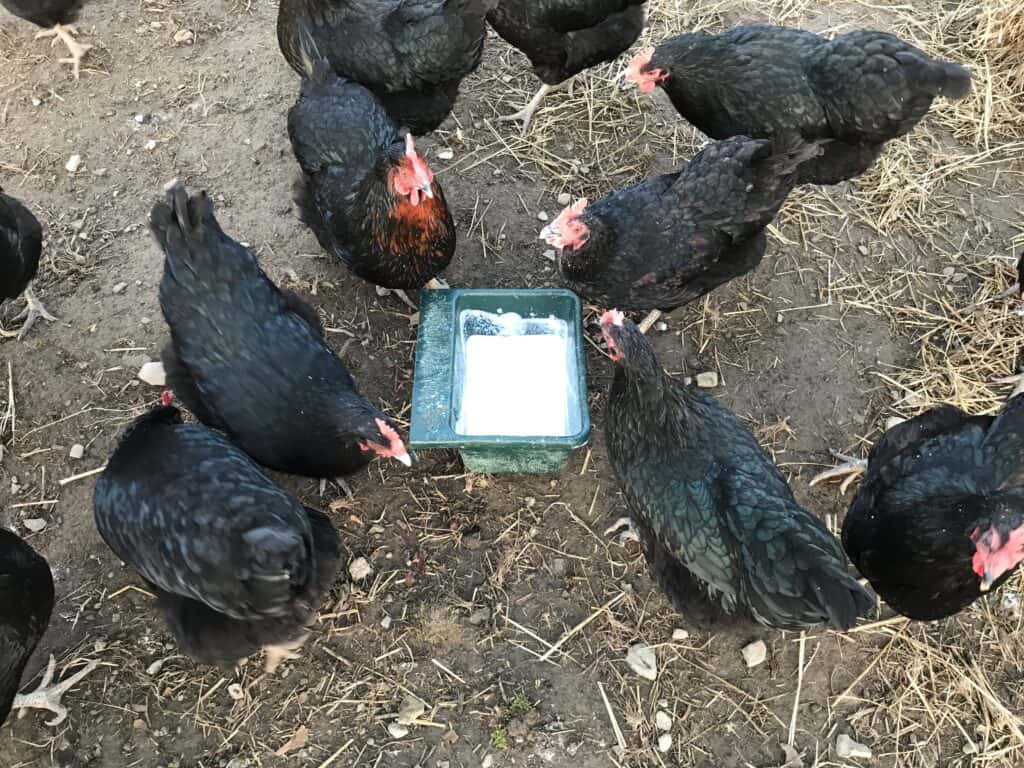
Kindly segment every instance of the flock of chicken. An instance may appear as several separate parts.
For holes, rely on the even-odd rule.
[[[264,647],[269,670],[300,648],[341,560],[340,537],[328,517],[284,492],[264,469],[339,480],[378,456],[412,464],[395,423],[362,397],[344,364],[326,343],[316,310],[270,281],[253,253],[219,228],[210,199],[173,183],[150,215],[150,230],[166,257],[158,297],[171,337],[161,355],[172,395],[129,425],[94,489],[95,524],[113,551],[142,575],[181,650],[203,662],[230,665]],[[876,600],[849,570],[848,555],[881,598],[909,618],[934,619],[957,612],[1008,577],[1024,556],[1024,397],[1012,397],[999,416],[971,416],[946,405],[891,428],[874,446],[839,542],[820,521],[797,504],[783,475],[741,422],[713,397],[666,376],[640,326],[611,309],[599,321],[615,371],[606,414],[607,447],[653,576],[680,608],[695,582],[724,608],[773,628],[850,627]],[[961,98],[970,91],[970,73],[883,32],[857,31],[829,40],[806,31],[754,24],[718,33],[681,34],[635,56],[625,73],[644,93],[662,87],[680,114],[714,140],[679,171],[567,207],[540,235],[559,250],[564,282],[594,304],[644,312],[670,311],[755,268],[766,250],[766,228],[797,184],[835,184],[869,169],[889,140],[910,132],[938,96]],[[644,2],[635,0],[281,0],[277,28],[281,51],[303,80],[287,128],[301,172],[295,191],[299,214],[325,248],[362,279],[396,291],[432,286],[453,257],[457,233],[442,190],[412,137],[435,129],[453,109],[460,82],[480,64],[487,24],[529,57],[545,87],[516,117],[525,129],[542,98],[582,70],[622,55],[643,31]],[[55,594],[48,566],[21,538],[0,529],[0,723],[13,707],[46,706],[63,718],[60,694],[90,668],[60,683],[16,698],[21,672],[49,620]],[[27,298],[22,336],[37,317],[51,317],[27,288],[37,269],[44,234],[26,206],[0,193],[0,299]],[[80,3],[0,0],[9,9],[74,43],[65,27]],[[202,423],[184,424],[175,397]],[[75,69],[85,51],[71,47]]]

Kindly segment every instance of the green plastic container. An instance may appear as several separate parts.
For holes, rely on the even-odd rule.
[[[423,290],[420,296],[420,313],[409,445],[414,452],[430,449],[458,449],[467,470],[485,473],[540,473],[559,472],[565,467],[572,451],[586,443],[590,430],[582,333],[580,300],[573,292],[561,289],[511,290],[454,290]],[[463,435],[455,432],[461,394],[457,389],[456,367],[463,353],[459,319],[464,310],[480,310],[491,313],[515,313],[525,318],[552,316],[568,322],[570,359],[575,362],[575,371],[568,371],[576,384],[577,402],[570,405],[569,424],[578,428],[571,436]]]

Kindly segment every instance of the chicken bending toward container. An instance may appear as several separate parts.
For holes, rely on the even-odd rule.
[[[716,140],[741,135],[761,138],[817,140],[834,139],[819,159],[803,167],[800,183],[833,184],[864,173],[883,151],[886,142],[909,133],[926,115],[936,97],[963,98],[970,92],[971,74],[964,66],[933,59],[912,45],[886,32],[854,31],[830,40],[808,31],[760,24],[738,27],[716,34],[700,32],[676,36],[638,54],[631,63],[626,77],[646,93],[662,86],[678,112],[701,131]]]
[[[17,335],[0,330],[0,335],[7,337],[16,336],[23,339],[37,319],[42,318],[48,321],[56,319],[33,294],[29,285],[36,275],[42,250],[43,234],[39,221],[24,205],[14,198],[6,195],[0,190],[0,302],[18,297],[23,294],[27,303],[25,309],[13,319],[24,321]]]
[[[795,630],[825,624],[843,631],[874,604],[873,598],[850,574],[841,545],[822,522],[798,505],[784,477],[747,428],[711,395],[672,380],[661,368],[646,336],[619,312],[610,310],[601,317],[601,329],[616,367],[606,412],[606,440],[611,464],[620,483],[653,576],[681,612],[684,586],[693,575],[728,614],[741,610],[767,627]]]
[[[60,63],[72,65],[75,79],[79,78],[81,61],[89,50],[94,47],[89,44],[79,43],[74,36],[78,32],[71,25],[76,19],[84,0],[0,0],[0,4],[11,13],[43,29],[36,34],[36,39],[52,36],[54,45],[59,39],[68,49],[70,56],[59,60]]]
[[[295,658],[337,572],[340,545],[335,528],[324,513],[304,506],[277,486],[263,470],[221,435],[202,426],[183,424],[177,408],[161,405],[136,419],[126,430],[94,489],[94,515],[100,534],[117,556],[140,573],[157,597],[157,605],[181,649],[199,662],[230,666],[264,648],[267,670],[273,672],[282,659]]]

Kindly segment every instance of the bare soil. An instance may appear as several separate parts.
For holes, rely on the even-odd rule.
[[[50,653],[63,663],[94,657],[102,666],[67,696],[69,720],[53,729],[35,712],[0,729],[0,763],[12,766],[430,766],[693,766],[697,768],[853,765],[834,756],[835,737],[844,732],[871,746],[880,766],[1018,765],[1023,759],[1019,649],[999,596],[959,618],[926,627],[884,622],[847,636],[824,632],[806,636],[800,675],[800,638],[737,621],[676,614],[651,582],[637,547],[619,548],[602,532],[624,509],[604,452],[602,411],[612,368],[594,343],[588,351],[593,437],[559,476],[467,475],[455,454],[424,454],[411,470],[376,462],[352,481],[354,501],[310,481],[280,476],[283,486],[332,513],[351,557],[367,557],[375,571],[364,583],[340,579],[301,658],[269,677],[255,658],[234,674],[198,666],[177,652],[136,577],[105,548],[91,521],[92,476],[60,486],[57,481],[102,466],[123,427],[160,394],[135,378],[140,365],[157,357],[166,333],[155,295],[163,264],[144,226],[149,209],[169,178],[210,191],[225,231],[254,247],[270,276],[310,298],[364,391],[395,417],[407,418],[416,335],[404,305],[354,278],[324,254],[293,212],[290,190],[296,169],[284,125],[299,82],[276,49],[274,2],[88,1],[81,16],[81,40],[95,44],[77,83],[28,24],[0,15],[0,185],[33,207],[48,232],[36,292],[60,321],[38,326],[25,341],[0,340],[0,414],[8,406],[7,375],[11,370],[16,420],[0,462],[0,522],[26,535],[53,567],[59,599],[50,627],[25,676],[30,689]],[[916,361],[921,339],[858,298],[895,270],[915,275],[917,290],[968,299],[983,281],[973,272],[954,283],[945,268],[994,263],[986,273],[997,284],[1011,274],[1002,261],[1021,232],[1021,154],[997,153],[935,189],[934,236],[908,225],[872,226],[872,178],[825,190],[801,190],[774,229],[769,254],[757,272],[674,314],[652,335],[665,368],[684,376],[716,370],[719,396],[749,423],[788,473],[799,501],[837,527],[849,498],[806,481],[830,461],[828,447],[862,452],[901,394],[889,374]],[[481,70],[468,80],[454,117],[422,144],[453,209],[461,240],[447,280],[465,287],[558,285],[557,272],[537,234],[563,192],[592,195],[682,164],[700,142],[663,99],[618,90],[611,77],[626,61],[584,76],[574,96],[552,95],[529,137],[496,118],[513,110],[537,85],[523,57],[491,38]],[[659,0],[652,23],[655,38],[701,23],[716,26],[770,19],[821,30],[892,26],[915,11],[925,26],[942,13],[935,3],[913,0],[891,13],[849,2],[682,3]],[[906,144],[917,152],[979,152],[931,117]],[[978,671],[941,690],[932,655],[897,657],[889,651],[912,640]],[[658,652],[659,680],[647,683],[625,665],[626,649],[642,639]],[[426,711],[401,739],[386,729],[410,694],[426,703]],[[672,748],[659,754],[654,719],[659,708],[672,715]],[[768,645],[767,663],[748,671],[739,650],[756,638]],[[539,658],[566,632],[592,619],[546,659]],[[783,754],[792,719],[798,756]],[[41,533],[27,534],[29,517],[47,521]],[[64,169],[72,154],[83,160],[74,175]],[[76,442],[86,446],[80,461],[67,456]]]

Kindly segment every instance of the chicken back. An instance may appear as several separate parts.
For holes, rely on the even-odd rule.
[[[296,186],[296,197],[301,219],[311,228],[323,248],[345,263],[357,276],[383,287],[393,289],[419,289],[444,270],[452,260],[456,245],[455,227],[441,187],[416,147],[411,133],[404,136],[372,93],[357,83],[337,77],[309,59],[310,77],[304,80],[299,98],[288,114],[288,129],[293,149],[302,171]]]
[[[0,0],[0,5],[7,9],[11,13],[40,27],[49,28],[59,24],[64,25],[72,24],[77,17],[84,0]]]
[[[178,409],[161,405],[136,419],[126,430],[94,489],[94,516],[101,536],[119,558],[136,569],[157,596],[157,603],[181,649],[200,662],[231,664],[267,646],[295,646],[303,639],[336,572],[339,558],[338,533],[323,513],[305,507],[278,487],[260,467],[221,435],[199,425],[183,425]]]
[[[365,465],[375,455],[412,463],[393,422],[361,397],[349,371],[326,343],[316,312],[293,294],[280,290],[261,269],[254,254],[224,233],[215,218],[211,201],[204,193],[189,197],[183,186],[174,185],[150,213],[150,229],[166,256],[159,292],[160,305],[171,332],[171,342],[162,351],[168,382],[177,397],[205,424],[223,430],[248,454],[268,468],[313,477],[330,478],[348,474]]]
[[[972,87],[970,71],[959,65],[933,59],[912,45],[886,32],[854,31],[829,40],[811,32],[763,24],[737,27],[718,34],[690,33],[674,37],[640,53],[630,65],[627,78],[648,92],[661,85],[680,114],[707,135],[720,140],[737,134],[765,138],[799,136],[806,140],[833,139],[820,158],[802,167],[800,183],[833,184],[866,172],[881,152],[885,142],[909,133],[928,112],[935,97],[964,98]]]
[[[452,111],[461,80],[476,69],[481,60],[486,31],[484,0],[281,0],[276,30],[282,53],[296,71],[306,76],[305,57],[312,55],[328,62],[337,75],[357,81],[374,92],[395,121],[417,134],[434,131]]]
[[[495,8],[487,13],[487,19],[499,36],[521,51],[529,58],[538,78],[547,85],[556,85],[585,70],[618,57],[636,41],[644,26],[644,0],[500,0]]]
[[[41,225],[34,215],[21,203],[15,198],[5,195],[0,188],[0,301],[16,298],[22,294],[36,274],[42,249],[43,234]]]
[[[681,611],[686,572],[695,577],[728,614],[742,609],[760,624],[779,629],[797,629],[824,624],[844,630],[873,605],[873,599],[850,574],[841,546],[824,524],[797,504],[784,477],[747,428],[711,395],[679,384],[663,372],[646,337],[621,312],[609,311],[601,319],[602,332],[616,366],[606,413],[606,437],[610,462],[621,484],[633,521],[638,527],[652,575]]]
[[[548,243],[561,249],[559,264],[568,286],[592,302],[634,310],[647,309],[670,310],[699,298],[720,285],[757,267],[766,251],[765,230],[795,185],[799,167],[822,151],[817,144],[800,144],[789,150],[773,151],[772,141],[737,137],[708,145],[679,172],[665,175],[616,191],[589,206],[585,199],[567,208],[540,234]]]
[[[939,406],[888,430],[870,451],[866,473],[843,524],[842,539],[847,554],[877,592],[896,611],[916,620],[931,620],[953,615],[970,605],[989,589],[1003,584],[1024,557],[1024,395],[1016,395],[997,416],[971,416],[952,406]]]

